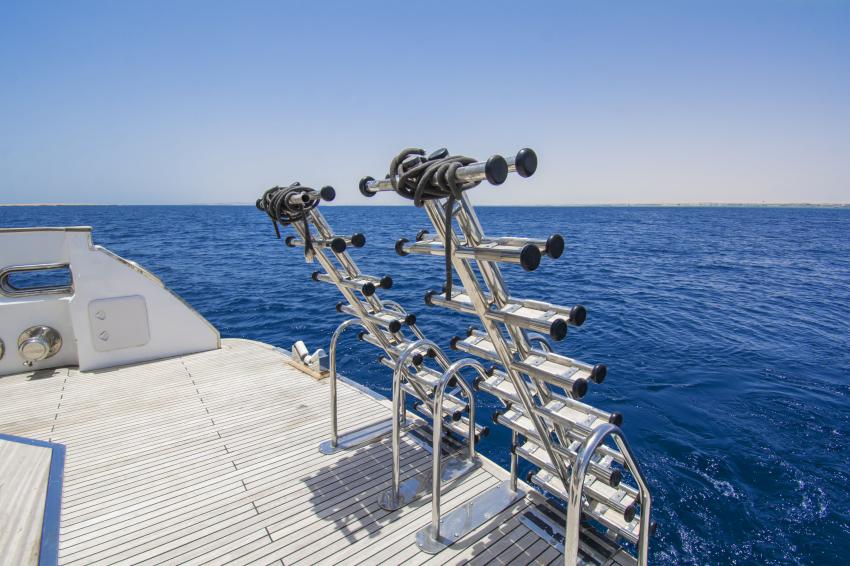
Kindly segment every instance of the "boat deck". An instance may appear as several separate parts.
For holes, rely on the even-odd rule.
[[[377,506],[378,494],[390,486],[391,453],[387,442],[329,456],[320,455],[316,446],[329,435],[328,383],[319,382],[285,363],[287,356],[271,346],[244,340],[224,340],[219,350],[126,367],[90,372],[62,369],[0,377],[0,433],[65,444],[67,451],[62,502],[59,562],[63,564],[123,563],[284,564],[456,564],[563,563],[563,555],[518,520],[530,503],[529,497],[435,556],[419,551],[413,535],[430,521],[430,495],[392,513]],[[341,431],[390,418],[389,402],[347,381],[339,386]],[[507,472],[482,458],[484,464],[443,494],[444,514],[508,477]],[[403,478],[430,469],[430,453],[424,444],[405,434],[402,454]]]

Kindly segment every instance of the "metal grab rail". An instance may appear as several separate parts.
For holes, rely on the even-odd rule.
[[[330,342],[329,355],[329,372],[330,386],[331,408],[331,448],[336,449],[338,445],[337,398],[337,382],[336,359],[337,342],[344,331],[354,325],[358,325],[367,330],[369,329],[358,319],[348,319],[339,325],[333,334]]]
[[[648,550],[650,531],[651,494],[637,462],[633,456],[627,440],[618,426],[608,423],[599,426],[582,444],[570,477],[569,494],[565,531],[565,548],[564,557],[566,566],[576,565],[580,541],[580,520],[582,512],[582,495],[584,487],[584,480],[593,455],[607,437],[612,436],[620,451],[625,458],[627,467],[634,477],[638,485],[640,496],[640,531],[638,543],[638,565],[646,566],[648,562]]]
[[[442,433],[442,418],[435,418],[433,422],[432,485],[432,533],[435,540],[440,538],[440,504],[441,462],[442,456],[440,448]],[[445,388],[460,370],[466,367],[473,367],[482,376],[486,376],[485,369],[478,361],[470,358],[465,358],[450,365],[442,375],[434,393],[434,415],[441,415]],[[469,409],[469,432],[468,455],[470,462],[475,459],[475,403],[471,401]],[[472,388],[462,378],[456,381],[464,391],[469,399],[474,401]]]

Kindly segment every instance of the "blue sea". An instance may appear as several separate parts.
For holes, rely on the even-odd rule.
[[[481,208],[478,213],[488,235],[543,237],[558,231],[566,237],[567,249],[558,261],[545,258],[538,271],[527,273],[511,265],[503,269],[513,296],[587,306],[588,321],[555,346],[558,352],[610,367],[605,383],[591,386],[585,401],[625,416],[623,427],[649,479],[659,530],[652,542],[653,564],[846,564],[850,536],[850,210],[810,208],[571,207],[567,208]],[[276,239],[269,218],[250,206],[0,207],[0,227],[93,225],[95,242],[147,267],[218,327],[224,337],[251,338],[286,348],[300,338],[311,348],[325,347],[341,317],[333,308],[341,298],[335,288],[309,279],[318,266],[305,264],[301,248],[288,248]],[[396,284],[380,296],[397,300],[419,316],[419,324],[428,337],[444,345],[476,319],[423,305],[424,291],[442,286],[443,264],[439,257],[396,256],[392,243],[427,226],[424,212],[413,207],[325,207],[324,214],[341,235],[364,231],[368,244],[351,252],[364,274],[391,275]],[[376,363],[376,351],[350,334],[341,344],[341,372],[386,395],[389,391],[390,371]],[[493,433],[479,445],[482,452],[505,466],[509,434],[493,425]],[[489,423],[497,402],[483,397],[480,421]]]

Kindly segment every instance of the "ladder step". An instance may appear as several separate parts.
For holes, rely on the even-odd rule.
[[[456,396],[445,393],[443,399],[443,416],[455,422],[460,420],[464,413],[469,411],[469,404]],[[408,394],[417,399],[417,401],[414,405],[413,409],[430,417],[433,416],[433,398],[421,399],[414,388],[406,384],[402,384],[402,389]]]
[[[452,252],[455,256],[465,260],[488,261],[516,264],[520,264],[525,271],[533,271],[539,266],[542,254],[539,248],[535,244],[515,245],[505,245],[493,242],[478,246],[468,246],[462,245],[453,247]],[[411,254],[445,256],[445,248],[441,242],[435,239],[410,242],[405,239],[399,239],[395,247],[397,253],[403,256]]]
[[[531,420],[520,411],[512,408],[502,413],[495,413],[493,418],[495,422],[513,430],[527,439],[525,444],[517,448],[517,454],[541,467],[546,467],[552,471],[556,471],[547,451],[540,444],[540,440]],[[597,453],[592,456],[589,472],[612,486],[617,486],[620,482],[622,475],[618,469],[612,468],[613,459],[609,456]],[[552,444],[553,451],[562,458],[568,468],[572,466],[577,456],[576,452],[580,446],[580,442],[574,441],[568,447]],[[531,459],[532,451],[535,459]]]
[[[328,248],[337,253],[343,253],[349,245],[353,247],[362,247],[366,240],[364,235],[359,232],[350,236],[334,236],[326,238],[315,237],[311,238],[311,244],[317,247]],[[292,236],[285,237],[284,243],[289,247],[302,247],[305,245],[302,239]]]
[[[339,281],[335,280],[328,275],[316,270],[311,276],[313,281],[322,282],[337,285],[357,291],[361,292],[366,297],[373,296],[380,284],[375,283],[372,278],[367,278],[362,276],[355,278],[340,276]]]
[[[371,306],[366,303],[361,302],[360,305],[367,314],[364,315],[350,304],[339,302],[336,307],[337,311],[354,317],[365,318],[374,324],[387,329],[392,333],[396,333],[401,331],[402,324],[411,324],[415,323],[415,315],[410,314],[406,317],[401,317],[397,312],[384,310],[380,311],[374,311]]]
[[[638,541],[640,526],[637,518],[636,503],[628,493],[622,493],[619,500],[616,495],[612,498],[606,498],[604,494],[595,490],[594,486],[604,486],[603,482],[586,480],[583,493],[588,497],[588,501],[583,510],[584,514],[604,525],[616,534],[634,544]],[[527,478],[529,482],[549,492],[565,501],[569,499],[561,481],[557,476],[547,470],[531,474]]]

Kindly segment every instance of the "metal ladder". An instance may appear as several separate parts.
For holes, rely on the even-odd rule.
[[[587,311],[580,305],[568,307],[510,296],[498,263],[520,264],[527,271],[536,270],[543,255],[555,259],[563,253],[564,241],[558,233],[545,240],[512,237],[488,238],[484,232],[465,191],[457,199],[435,198],[422,202],[435,231],[434,237],[421,230],[414,241],[398,240],[396,250],[399,255],[417,254],[446,256],[446,233],[451,239],[451,264],[463,287],[452,293],[429,291],[425,297],[426,304],[477,316],[484,330],[470,328],[466,337],[454,337],[451,347],[496,364],[475,380],[475,387],[501,399],[506,408],[493,419],[512,430],[511,463],[511,488],[516,489],[519,456],[540,468],[526,480],[567,503],[564,555],[566,564],[577,564],[579,557],[582,519],[589,519],[605,528],[610,537],[636,545],[638,564],[647,564],[648,539],[655,526],[650,522],[651,496],[640,469],[619,427],[623,416],[603,411],[577,400],[586,394],[589,382],[602,383],[608,370],[603,364],[591,365],[553,352],[546,335],[556,341],[566,338],[568,327],[582,325]],[[468,184],[485,180],[497,186],[506,180],[509,171],[528,178],[536,171],[537,159],[533,151],[525,148],[507,160],[496,154],[487,160],[456,168],[457,179]],[[361,181],[360,190],[366,196],[394,189],[392,176],[376,181],[369,176]],[[638,483],[637,489],[623,483],[619,466],[626,467]],[[452,216],[461,232],[446,224],[446,206],[453,206]],[[426,163],[430,158],[410,157],[408,170]],[[609,436],[615,439],[617,450],[602,443]],[[448,152],[440,149],[431,156],[444,157]]]
[[[437,344],[427,339],[416,324],[416,317],[394,301],[381,301],[376,290],[392,288],[392,280],[390,276],[376,277],[362,274],[347,250],[349,246],[362,247],[367,242],[364,235],[337,236],[317,208],[319,200],[332,200],[335,193],[328,187],[318,191],[295,184],[270,190],[288,191],[286,198],[278,199],[298,220],[284,223],[293,226],[298,236],[288,236],[283,240],[288,247],[304,247],[307,261],[317,260],[324,270],[312,273],[312,280],[336,285],[347,301],[336,304],[336,310],[352,317],[341,323],[332,335],[329,350],[329,368],[331,419],[331,439],[320,444],[319,449],[323,454],[332,454],[340,450],[350,450],[381,441],[391,434],[393,459],[391,488],[379,496],[379,503],[384,509],[395,510],[432,491],[432,537],[440,545],[440,485],[458,480],[479,466],[475,448],[477,440],[488,433],[488,428],[475,422],[475,391],[458,374],[461,369],[472,367],[481,378],[487,375],[479,362],[470,359],[452,363]],[[337,353],[339,339],[346,330],[356,326],[362,328],[358,339],[380,348],[379,362],[393,370],[392,416],[389,420],[357,429],[340,435],[338,430]],[[401,482],[400,433],[424,427],[429,420],[432,424],[432,466],[430,471]],[[442,457],[446,431],[467,442],[466,447]],[[413,407],[423,418],[408,415],[406,401],[408,395],[416,400]],[[273,205],[267,200],[259,199],[256,207],[268,213]],[[433,359],[438,368],[427,366],[428,359]],[[405,327],[411,332],[412,338],[403,333]],[[276,224],[284,222],[269,214]]]

